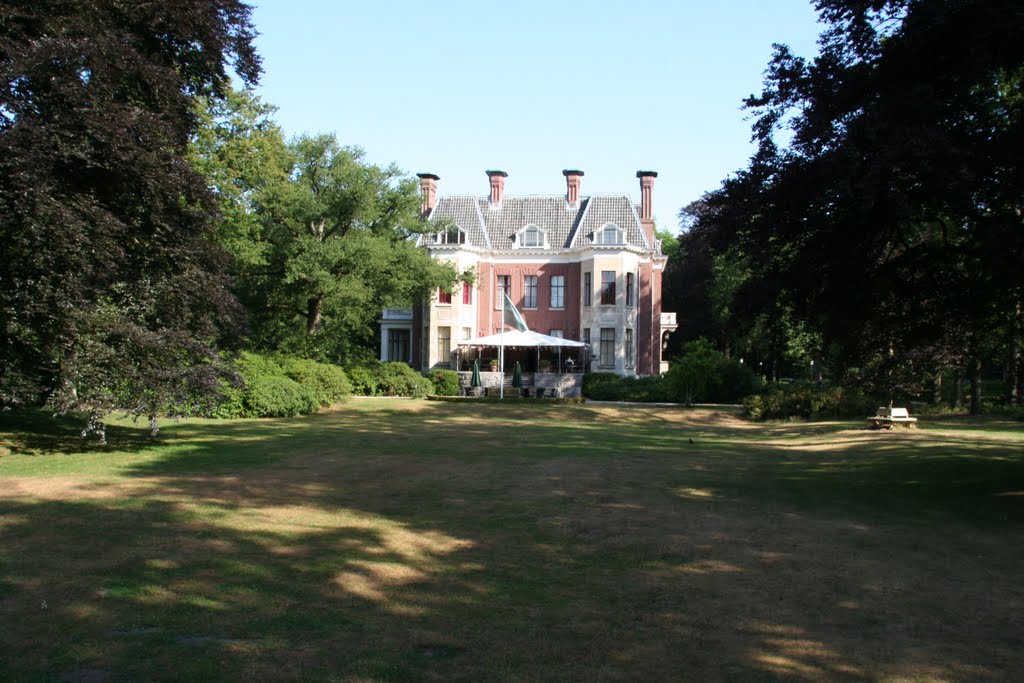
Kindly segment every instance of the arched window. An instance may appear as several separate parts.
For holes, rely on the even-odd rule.
[[[594,243],[600,245],[620,245],[625,244],[625,232],[618,226],[612,223],[608,223],[596,232],[594,238]]]
[[[546,233],[536,225],[528,225],[516,235],[516,248],[546,248]]]

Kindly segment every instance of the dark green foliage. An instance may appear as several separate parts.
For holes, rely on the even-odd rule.
[[[613,373],[603,372],[593,372],[585,375],[583,381],[582,392],[585,397],[595,400],[604,400],[613,401],[622,400],[623,393],[621,377]]]
[[[735,403],[760,388],[760,379],[748,366],[714,349],[708,341],[702,339],[687,344],[685,356],[673,361],[665,378],[669,394],[675,401],[688,404],[696,402],[715,403]]]
[[[758,148],[749,165],[690,207],[696,239],[684,241],[707,250],[689,272],[677,271],[679,298],[696,291],[701,315],[712,307],[712,286],[723,274],[713,272],[714,257],[738,252],[749,272],[731,293],[730,320],[753,337],[769,342],[772,367],[795,332],[821,340],[811,354],[845,380],[855,371],[862,385],[891,393],[919,391],[937,371],[954,370],[979,373],[981,365],[1006,369],[1007,397],[1020,385],[1020,312],[1024,289],[1024,234],[1019,203],[1024,187],[1024,40],[1024,13],[1016,0],[827,0],[816,4],[826,25],[814,60],[803,59],[779,44],[767,69],[763,91],[746,99]],[[703,316],[717,339],[731,330],[723,321]],[[972,411],[981,402],[972,396]]]
[[[327,407],[347,400],[352,394],[352,386],[344,370],[338,366],[297,358],[282,359],[281,364],[287,376],[303,385],[311,388],[314,392],[320,407]]]
[[[224,382],[220,386],[221,403],[207,414],[216,418],[287,417],[310,413],[347,399],[351,394],[351,385],[344,371],[340,368],[303,359],[267,356],[244,351],[234,363],[241,380],[236,384]]]
[[[775,420],[793,418],[849,418],[866,417],[874,413],[880,401],[871,398],[858,389],[844,389],[840,387],[829,387],[819,388],[809,383],[799,383],[770,385],[764,392],[744,397],[742,404],[747,415],[755,420]]]
[[[353,385],[354,394],[366,396],[400,396],[422,398],[433,391],[434,386],[430,379],[422,376],[405,363],[396,362],[382,363],[376,360],[370,360],[359,365],[346,367],[346,371]]]
[[[429,372],[427,376],[433,385],[432,393],[439,396],[459,396],[461,387],[460,380],[458,373],[454,371],[442,369],[437,369]]]
[[[319,409],[320,403],[313,387],[304,386],[284,375],[268,375],[260,374],[247,379],[245,390],[245,403],[247,410],[247,417],[289,417],[314,412]]]
[[[640,402],[668,402],[672,400],[668,392],[668,386],[662,376],[635,377],[621,377],[613,373],[589,373],[584,376],[582,392],[585,397],[592,400],[607,401]]]
[[[49,402],[55,410],[86,409],[98,414],[119,404],[136,412],[155,414],[217,388],[215,347],[238,336],[239,308],[228,288],[225,254],[210,242],[214,201],[202,178],[183,162],[194,124],[192,96],[223,97],[228,84],[227,63],[248,83],[254,83],[260,68],[251,43],[250,7],[236,0],[183,0],[172,2],[101,0],[93,2],[5,2],[0,9],[0,404]]]

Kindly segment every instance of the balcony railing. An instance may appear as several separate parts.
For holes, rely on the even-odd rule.
[[[384,308],[382,318],[383,320],[406,321],[411,321],[413,318],[413,309]]]

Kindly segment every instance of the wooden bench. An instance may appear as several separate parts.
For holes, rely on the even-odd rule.
[[[888,429],[897,424],[911,425],[917,422],[917,418],[910,417],[907,408],[897,408],[879,407],[875,416],[868,417],[867,420],[872,428],[883,428]]]

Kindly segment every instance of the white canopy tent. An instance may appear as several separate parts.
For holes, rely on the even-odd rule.
[[[552,348],[557,349],[557,372],[563,372],[562,353],[563,348],[587,349],[579,360],[584,369],[589,361],[589,344],[559,337],[555,337],[528,330],[524,331],[515,329],[496,334],[464,340],[458,343],[460,357],[463,349],[492,347],[498,349],[500,365],[500,372],[504,373],[505,367],[504,349],[509,348],[533,348],[537,350],[537,363],[540,364],[540,348]],[[572,363],[570,358],[569,367],[572,372]]]
[[[531,331],[521,331],[517,329],[497,334],[460,341],[457,346],[494,347],[502,346],[515,348],[528,347],[574,347],[578,348],[587,346],[586,343],[558,337],[554,337]]]

